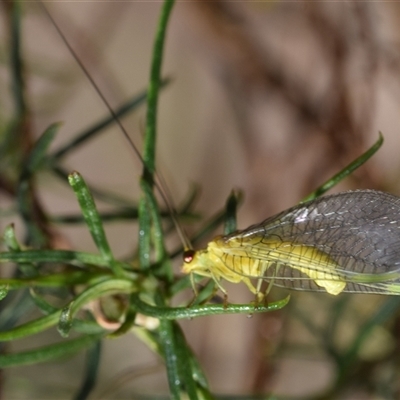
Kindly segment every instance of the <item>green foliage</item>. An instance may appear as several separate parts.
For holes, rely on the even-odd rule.
[[[18,243],[13,226],[7,226],[3,239],[5,247],[0,254],[0,263],[12,263],[17,266],[13,277],[0,279],[0,294],[3,301],[10,292],[12,298],[2,310],[17,310],[16,302],[23,302],[41,311],[44,315],[24,323],[16,323],[20,318],[2,320],[0,343],[30,337],[56,326],[61,340],[54,344],[22,352],[0,355],[0,367],[4,368],[38,363],[52,360],[75,353],[87,348],[89,352],[88,367],[84,382],[77,398],[85,398],[93,387],[100,357],[100,340],[109,337],[116,337],[126,333],[136,326],[137,313],[158,318],[160,323],[156,331],[151,334],[151,346],[165,359],[172,397],[179,399],[185,391],[190,398],[211,398],[204,375],[175,319],[229,313],[245,313],[273,311],[284,306],[288,299],[253,309],[254,305],[236,305],[196,304],[190,307],[169,307],[172,296],[191,287],[187,277],[174,277],[165,247],[162,219],[169,216],[169,212],[160,211],[153,190],[153,176],[155,169],[156,117],[158,93],[162,85],[160,74],[161,70],[163,46],[168,19],[174,1],[167,1],[162,11],[155,44],[151,77],[147,98],[148,108],[143,176],[141,182],[143,194],[138,211],[130,204],[108,193],[90,187],[77,171],[68,175],[68,181],[78,200],[82,215],[63,219],[62,222],[84,222],[98,250],[98,254],[67,250],[53,250],[48,247],[48,233],[45,222],[49,220],[42,209],[40,221],[37,216],[37,205],[35,197],[35,177],[45,169],[65,181],[67,176],[60,163],[62,158],[101,132],[114,118],[107,117],[81,133],[61,148],[49,154],[49,147],[61,125],[57,123],[50,126],[32,146],[26,154],[21,154],[14,168],[20,172],[6,175],[12,186],[16,187],[16,203],[27,233],[24,244]],[[115,259],[107,239],[103,225],[103,215],[96,209],[95,197],[121,206],[112,214],[114,218],[139,218],[139,259],[128,263]],[[112,298],[119,300],[121,326],[115,331],[104,329],[83,307],[91,302]],[[115,111],[117,117],[134,110],[147,99],[143,92]],[[19,115],[24,111],[22,106],[25,93],[22,76],[19,72],[15,77],[15,93]],[[47,299],[50,290],[53,295],[59,291],[61,306],[52,305]],[[205,232],[221,222],[225,213],[223,212],[205,227]],[[181,216],[192,216],[190,207],[194,197],[183,208]],[[21,60],[20,46],[14,45],[14,60]],[[4,153],[9,155],[11,148],[7,146],[7,136],[3,143]],[[214,292],[205,290],[203,294],[204,300],[208,299]],[[14,14],[20,16],[19,3],[15,3]],[[22,300],[14,295],[23,289],[25,294]],[[69,298],[64,299],[64,289],[69,289]],[[229,211],[230,219],[234,219],[234,212]],[[67,339],[73,333],[79,337]],[[15,33],[14,41],[20,34]],[[61,220],[53,216],[54,221]]]

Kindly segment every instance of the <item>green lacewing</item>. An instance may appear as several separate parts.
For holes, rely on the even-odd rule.
[[[225,290],[220,283],[221,278],[234,283],[244,282],[260,301],[265,295],[261,290],[262,281],[267,280],[272,284],[298,290],[325,291],[333,295],[344,292],[351,293],[361,293],[400,294],[400,198],[386,193],[370,190],[344,192],[329,196],[322,197],[300,204],[269,218],[261,223],[225,236],[219,236],[210,242],[206,249],[197,251],[189,249],[184,252],[184,264],[182,269],[184,273],[194,273],[214,279],[220,289],[226,294]],[[190,247],[183,232],[176,219],[174,210],[162,184],[156,185],[170,209],[185,246]],[[96,90],[102,94],[78,58],[55,22],[53,21],[62,38]],[[121,125],[120,126],[139,158],[143,161],[138,150]],[[117,118],[105,98],[100,96],[118,123]]]
[[[295,206],[246,229],[224,236],[219,236],[207,244],[207,248],[199,251],[187,250],[184,255],[183,273],[194,273],[214,279],[221,290],[226,294],[220,283],[221,278],[235,283],[242,282],[262,301],[265,294],[260,292],[261,284],[264,280],[269,280],[272,284],[296,290],[325,291],[333,295],[344,293],[377,293],[391,295],[400,295],[400,198],[390,194],[372,190],[359,190],[344,192],[319,198]]]

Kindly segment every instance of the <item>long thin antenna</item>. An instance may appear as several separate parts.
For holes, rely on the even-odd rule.
[[[108,101],[86,68],[60,28],[44,4],[40,1],[38,1],[43,10],[55,28],[64,43],[92,86],[99,96],[120,129],[126,139],[145,169],[148,169],[141,154],[116,114]],[[157,171],[155,171],[155,179],[154,184],[156,188],[167,207],[171,215],[171,218],[176,228],[178,234],[185,250],[191,250],[192,248],[191,244],[188,238],[179,222],[177,213],[172,200],[167,189]]]

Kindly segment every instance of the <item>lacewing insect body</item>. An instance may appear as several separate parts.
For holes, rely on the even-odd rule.
[[[221,290],[226,293],[219,282],[222,278],[233,283],[244,282],[258,300],[262,300],[266,294],[260,292],[262,282],[266,280],[275,285],[297,290],[322,291],[335,295],[342,293],[376,293],[392,295],[400,295],[400,198],[386,193],[370,190],[344,192],[319,198],[293,207],[267,219],[261,223],[226,236],[217,237],[209,243],[206,249],[198,251],[189,250],[185,252],[183,269],[184,273],[194,273],[214,279]]]

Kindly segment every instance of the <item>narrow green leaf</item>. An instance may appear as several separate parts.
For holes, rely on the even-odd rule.
[[[118,206],[127,207],[132,207],[132,201],[110,192],[90,185],[89,190],[92,194],[92,195],[101,200]],[[60,179],[61,183],[68,183],[69,171],[66,170],[59,165],[52,165],[51,169],[55,176]]]
[[[224,229],[224,235],[230,234],[237,230],[237,216],[236,216],[238,204],[242,201],[243,195],[242,191],[232,190],[232,191],[226,203],[226,209]]]
[[[10,29],[10,41],[9,45],[10,53],[10,70],[12,78],[13,97],[15,109],[16,120],[20,120],[27,110],[27,107],[25,99],[25,93],[23,67],[23,62],[21,54],[21,14],[22,16],[21,2],[16,1],[12,3],[11,24],[9,25]]]
[[[36,349],[15,354],[0,355],[0,368],[5,368],[24,365],[36,364],[40,362],[45,362],[57,359],[58,358],[68,356],[78,352],[98,342],[104,336],[100,334],[98,335],[83,336],[79,338],[51,345]]]
[[[139,202],[139,236],[138,240],[139,252],[139,262],[141,270],[145,271],[149,269],[151,264],[151,220],[150,213],[146,199],[146,195],[143,194]],[[144,180],[142,178],[141,182]]]
[[[0,314],[0,332],[10,329],[16,325],[19,320],[32,312],[34,307],[27,291],[28,290],[20,290],[20,291],[12,293],[4,299],[4,304],[2,304],[2,310]]]
[[[193,376],[194,374],[192,368],[194,364],[191,361],[193,354],[189,348],[183,333],[179,325],[174,321],[173,326],[174,339],[176,346],[176,356],[179,370],[179,374],[183,382],[184,388],[188,395],[190,400],[198,400],[197,386]]]
[[[115,119],[113,115],[108,115],[100,121],[96,123],[83,132],[77,135],[72,141],[55,152],[51,157],[55,159],[58,159],[64,156],[70,152],[76,150],[80,146],[85,143],[90,139],[94,138],[97,134],[101,133],[104,129],[111,125],[115,123]],[[147,98],[147,89],[139,94],[134,96],[124,104],[115,110],[115,117],[120,118],[132,111],[133,111],[145,102]],[[170,81],[165,79],[162,84],[164,87]]]
[[[39,247],[45,246],[47,242],[47,235],[38,216],[37,206],[34,202],[32,193],[33,191],[33,187],[32,178],[39,168],[45,156],[45,154],[59,127],[59,124],[53,124],[48,128],[36,142],[28,157],[24,162],[20,173],[18,186],[17,189],[17,203],[19,212],[23,220],[27,230],[27,242],[32,245]]]
[[[377,152],[383,143],[383,136],[381,132],[379,132],[379,137],[375,144],[364,153],[348,165],[319,187],[313,192],[305,198],[301,200],[301,203],[309,201],[314,199],[320,196],[337,184],[352,173],[362,165]]]
[[[34,288],[30,288],[29,292],[32,300],[37,307],[46,315],[53,313],[58,311],[58,309],[50,304],[41,296],[36,292]]]
[[[74,172],[69,175],[69,182],[77,197],[83,215],[92,237],[103,258],[106,260],[108,265],[115,275],[120,277],[124,275],[124,272],[119,263],[114,258],[107,240],[101,218],[98,212],[93,198],[84,180],[78,172]]]
[[[43,331],[51,327],[56,325],[60,317],[61,311],[56,312],[51,314],[10,329],[5,331],[0,332],[0,342],[9,341],[29,336]]]
[[[193,353],[191,349],[189,347],[190,355],[190,359],[191,367],[193,378],[201,388],[205,389],[202,393],[203,397],[207,393],[206,399],[207,398],[211,398],[212,396],[210,392],[209,385],[206,377],[203,371],[199,362],[196,357]]]
[[[157,318],[173,320],[176,319],[191,318],[203,316],[226,314],[250,314],[268,312],[279,310],[288,304],[290,296],[278,301],[264,305],[258,305],[257,307],[251,304],[230,304],[226,305],[220,304],[213,304],[188,307],[175,307],[153,306],[140,300],[139,295],[133,295],[132,298],[138,312],[150,316]]]
[[[157,27],[157,30],[153,47],[152,61],[149,85],[147,95],[147,105],[146,128],[144,144],[144,151],[143,156],[145,167],[150,176],[152,182],[155,169],[155,153],[156,139],[157,117],[158,100],[161,77],[161,70],[163,58],[164,45],[168,21],[174,4],[174,0],[165,0],[163,4]]]
[[[77,394],[74,398],[74,400],[86,400],[94,388],[96,383],[100,362],[102,345],[102,341],[97,341],[94,346],[90,347],[87,351],[86,361],[86,365],[83,378],[84,378],[81,386]]]
[[[173,323],[174,322],[166,319],[161,319],[160,324],[159,331],[161,343],[165,359],[167,374],[171,397],[174,400],[181,400],[181,386],[182,384],[179,372],[179,363],[174,335]]]
[[[14,224],[11,224],[6,227],[3,238],[6,245],[8,249],[12,252],[17,252],[21,251],[21,245],[19,244],[15,233]],[[26,277],[32,277],[37,275],[37,270],[36,266],[32,263],[18,263],[18,268],[22,275]]]
[[[104,230],[101,219],[98,212],[93,198],[84,180],[80,174],[75,171],[68,176],[69,182],[77,197],[83,215],[92,237],[96,245],[104,259],[107,260],[110,265],[114,258],[108,243]]]
[[[20,180],[29,180],[32,176],[39,168],[45,158],[47,151],[49,147],[60,127],[62,123],[54,123],[48,127],[36,142],[25,164],[21,174]]]
[[[150,218],[151,223],[150,225],[152,229],[143,234],[148,235],[153,239],[152,241],[154,245],[155,253],[155,260],[158,265],[162,267],[157,270],[157,276],[166,278],[171,283],[173,279],[173,273],[169,258],[165,248],[163,228],[158,205],[151,186],[148,182],[143,179],[141,181],[141,188],[144,194],[144,199],[142,199],[146,204]],[[144,226],[143,214],[140,214],[139,224],[142,219],[142,223],[141,227]],[[141,257],[146,257],[146,260],[149,260],[148,255],[144,253]],[[139,250],[141,255],[144,248],[140,246]],[[146,215],[146,224],[148,218]],[[143,238],[143,243],[145,239]]]
[[[16,237],[14,224],[9,224],[11,225],[6,226],[3,237],[3,239],[7,248],[13,251],[19,251],[20,249],[20,245]]]
[[[194,300],[192,305],[196,305],[201,304],[208,300],[215,294],[216,290],[216,285],[214,280],[210,279],[207,283],[198,293],[198,294]]]
[[[146,328],[135,326],[132,330],[137,338],[141,340],[148,348],[156,354],[163,356],[163,352],[159,337],[152,331],[150,331]]]

